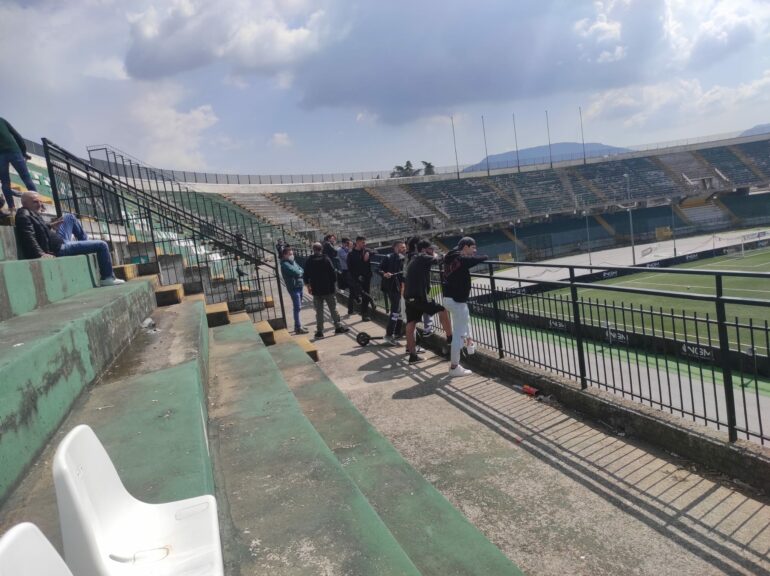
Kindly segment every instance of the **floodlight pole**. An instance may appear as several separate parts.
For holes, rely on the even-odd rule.
[[[521,287],[521,278],[520,273],[521,267],[519,263],[518,243],[517,224],[521,220],[516,220],[510,223],[513,225],[514,241],[514,258],[516,263],[517,275],[519,279],[518,286]]]
[[[453,119],[453,115],[450,115],[450,119],[452,128],[454,151],[456,162],[456,167],[458,181],[460,178],[459,163],[456,144],[455,128]]]
[[[628,173],[624,173],[623,176],[626,182],[627,199],[629,203],[628,212],[629,216],[630,234],[631,238],[632,258],[632,262],[633,266],[636,266],[635,245],[633,223],[632,210],[630,192],[630,177]]]
[[[581,131],[581,136],[583,155],[583,160],[584,166],[587,162],[586,157],[585,143],[583,127],[582,109],[583,108],[579,106],[580,123]]]
[[[547,128],[547,133],[549,152],[549,156],[550,168],[553,168],[552,151],[551,147],[550,130],[548,113],[547,109],[545,112]]]
[[[513,122],[513,126],[515,142],[515,147],[517,167],[517,172],[520,172],[520,165],[519,152],[517,136],[517,132],[515,118],[515,113],[512,114]]]
[[[673,252],[675,258],[677,255],[676,239],[675,230],[675,223],[674,202],[673,197],[670,201],[671,215],[671,228],[673,244]]]
[[[487,145],[484,116],[483,115],[481,116],[483,133],[485,151],[487,171],[487,175],[490,176],[489,157],[487,146]]]
[[[591,244],[589,228],[588,212],[586,210],[582,210],[585,217],[587,243],[589,260],[589,266],[592,266],[592,261]]]

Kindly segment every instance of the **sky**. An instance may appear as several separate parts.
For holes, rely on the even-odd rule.
[[[581,111],[584,141],[621,146],[635,146],[737,132],[770,121],[770,0],[441,0],[205,0],[0,0],[0,113],[31,141],[46,137],[79,155],[90,145],[110,144],[155,167],[248,174],[301,174],[383,170],[407,161],[454,166],[453,123],[459,164],[472,164],[485,157],[484,127],[488,154],[547,144],[549,129],[551,142],[581,140]]]

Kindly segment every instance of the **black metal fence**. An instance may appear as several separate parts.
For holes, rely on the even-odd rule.
[[[44,152],[48,166],[57,214],[68,212],[78,215],[91,235],[98,236],[110,243],[116,263],[136,263],[143,274],[158,274],[163,285],[182,284],[186,293],[204,293],[207,303],[226,302],[231,312],[245,310],[255,319],[273,319],[283,323],[285,319],[283,295],[278,282],[278,260],[273,249],[259,243],[259,229],[244,216],[176,189],[155,181],[156,190],[148,191],[126,178],[116,178],[44,139]]]
[[[510,269],[513,263],[488,261],[472,274],[473,286],[469,303],[473,338],[478,344],[504,358],[511,358],[579,382],[582,388],[596,387],[700,424],[727,431],[730,442],[742,437],[764,445],[770,441],[770,300],[732,296],[738,282],[754,283],[753,293],[770,296],[770,274],[679,269],[572,266],[563,266],[564,280],[519,280],[498,275],[502,268]],[[678,275],[689,288],[678,291],[606,284],[600,280],[641,273]],[[440,269],[433,269],[433,292],[440,302]],[[372,294],[379,305],[387,305],[374,280]],[[553,264],[519,264],[523,267],[554,268]],[[579,278],[578,271],[592,270]]]

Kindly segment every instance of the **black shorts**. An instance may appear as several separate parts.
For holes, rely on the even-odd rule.
[[[406,318],[408,323],[419,321],[425,313],[433,315],[446,309],[434,301],[427,301],[407,299],[406,302]]]

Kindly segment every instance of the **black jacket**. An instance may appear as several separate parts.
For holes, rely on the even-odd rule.
[[[395,253],[391,253],[379,264],[378,274],[382,277],[381,288],[384,293],[399,292],[404,281],[403,271],[404,265],[404,261]],[[396,275],[385,279],[384,275],[387,272]]]
[[[444,258],[444,263],[442,275],[442,290],[443,296],[451,298],[456,302],[467,302],[471,288],[471,282],[470,269],[488,259],[488,255],[464,256],[457,250],[451,250]]]
[[[312,254],[305,263],[303,278],[305,283],[309,285],[314,296],[323,296],[335,293],[336,271],[330,259],[323,254]]]
[[[46,254],[57,255],[63,243],[62,239],[44,222],[40,216],[25,208],[21,208],[16,212],[15,226],[16,236],[19,249],[20,259],[34,259],[39,258]]]
[[[430,288],[430,272],[433,265],[439,263],[440,259],[425,253],[418,253],[412,259],[407,267],[406,276],[405,299],[410,300],[428,301]]]
[[[322,253],[329,258],[335,268],[335,269],[339,269],[339,260],[338,256],[337,251],[334,246],[328,240],[323,243],[323,249]]]
[[[365,279],[371,278],[372,274],[371,267],[371,252],[365,248],[361,250],[352,249],[350,252],[347,259],[348,270],[355,279],[361,277]],[[369,253],[370,261],[364,261],[364,253]]]

